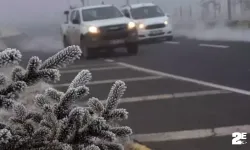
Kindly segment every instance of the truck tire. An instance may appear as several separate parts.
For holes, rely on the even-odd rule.
[[[86,47],[84,43],[83,37],[82,39],[81,37],[81,42],[80,46],[82,51],[82,56],[86,59],[90,59],[95,57],[96,55],[96,49]]]
[[[139,50],[139,47],[137,43],[131,43],[133,44],[128,44],[127,46],[127,50],[128,54],[133,55],[137,55]]]
[[[69,47],[67,46],[71,46],[70,45],[65,35],[63,38],[63,42],[64,48]]]

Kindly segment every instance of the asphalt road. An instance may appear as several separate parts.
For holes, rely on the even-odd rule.
[[[112,83],[116,80],[121,79],[127,84],[128,88],[121,102],[120,107],[126,108],[129,112],[129,119],[121,123],[132,127],[134,134],[134,138],[148,145],[153,149],[160,150],[181,150],[185,149],[190,150],[244,150],[250,148],[250,141],[244,145],[232,146],[232,132],[250,132],[250,58],[249,60],[250,52],[249,48],[250,43],[240,42],[206,41],[193,40],[181,38],[178,38],[173,42],[141,46],[140,53],[136,56],[126,56],[128,55],[120,50],[111,56],[100,54],[100,58],[92,60],[79,60],[76,64],[61,70],[62,76],[61,81],[54,86],[58,89],[64,91],[75,75],[82,69],[90,69],[93,76],[93,80],[90,85],[90,93],[89,97],[97,97],[102,100],[106,99]],[[29,52],[24,54],[24,65],[30,56],[37,55],[43,60],[53,53]]]

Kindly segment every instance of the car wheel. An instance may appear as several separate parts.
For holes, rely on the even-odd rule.
[[[63,38],[63,42],[64,48],[69,47],[67,46],[71,46],[70,45],[65,35]]]
[[[137,55],[139,50],[139,48],[138,44],[134,43],[132,44],[128,44],[127,46],[127,50],[128,54],[133,55]]]

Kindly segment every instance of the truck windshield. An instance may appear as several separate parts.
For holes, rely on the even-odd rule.
[[[160,17],[165,15],[163,11],[157,6],[144,6],[146,7],[132,8],[131,10],[131,14],[134,19],[142,19],[149,18]]]
[[[123,17],[123,15],[116,7],[112,6],[107,6],[109,7],[103,7],[87,9],[82,10],[82,16],[84,21],[88,21],[101,20],[115,18]]]

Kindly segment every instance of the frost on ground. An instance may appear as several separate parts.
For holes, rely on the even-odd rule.
[[[35,25],[22,25],[18,26],[18,34],[14,35],[9,33],[8,35],[3,35],[2,44],[0,39],[0,50],[2,46],[4,50],[6,47],[10,47],[19,49],[23,51],[35,51],[52,52],[50,51],[56,52],[64,48],[63,45],[61,37],[60,29],[60,25],[59,24],[53,25],[44,24],[39,26],[34,24]]]
[[[31,39],[27,39],[27,40],[22,42],[20,46],[20,50],[21,49],[25,51],[41,51],[45,52],[58,51],[58,50],[63,48],[63,44],[62,41],[55,37],[49,36],[38,36],[36,37],[32,37]]]
[[[1,51],[7,48],[7,47],[1,39],[0,40],[0,51]]]
[[[23,51],[27,51],[52,52],[56,52],[63,48],[63,44],[60,38],[51,36],[32,36],[24,34],[21,35],[13,37],[8,37],[4,39],[4,43],[9,47],[14,47]]]
[[[244,28],[230,28],[223,24],[219,24],[212,27],[208,27],[206,26],[202,23],[196,22],[198,23],[194,24],[192,28],[187,28],[189,29],[183,28],[179,28],[175,30],[175,34],[178,36],[182,36],[186,37],[190,39],[205,40],[211,41],[212,40],[231,41],[242,41],[249,42],[250,40],[250,29]],[[185,25],[182,25],[182,27],[185,27]]]

